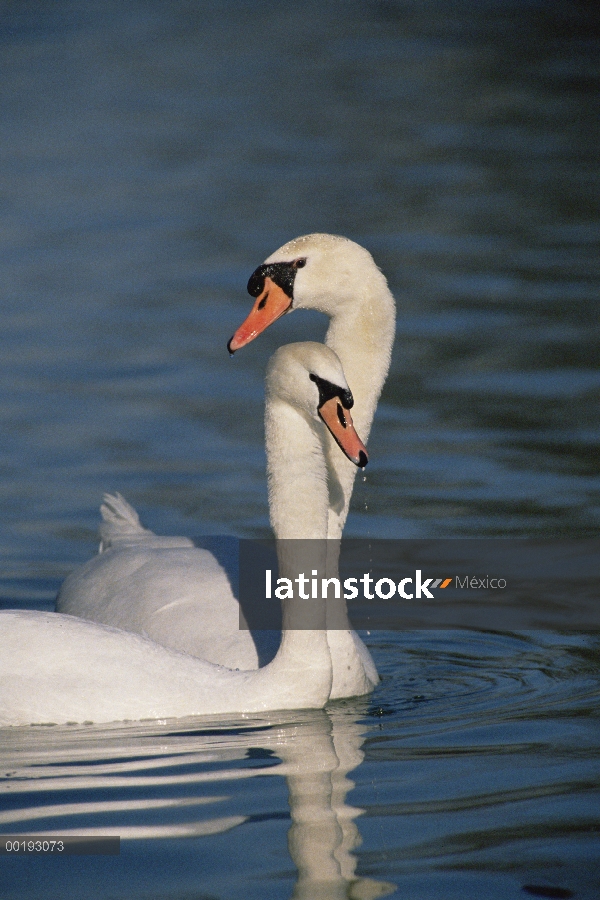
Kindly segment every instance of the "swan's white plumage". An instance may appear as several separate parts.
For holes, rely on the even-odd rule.
[[[64,614],[0,611],[0,725],[24,725],[37,722],[104,721],[309,707],[322,707],[329,698],[333,675],[322,601],[301,601],[304,610],[311,605],[312,630],[290,630],[287,626],[297,601],[284,601],[282,641],[274,661],[259,670],[234,671],[170,650],[138,635]],[[287,485],[287,468],[292,461],[299,490],[294,502],[299,516],[309,523],[315,538],[326,538],[328,504],[322,430],[317,410],[318,390],[308,375],[323,373],[343,388],[347,386],[341,366],[332,351],[319,344],[302,344],[279,348],[267,374],[266,422],[276,422],[278,410],[285,409],[287,426],[267,449],[270,490],[279,491],[278,481]],[[136,542],[138,535],[129,533],[129,540]]]
[[[57,602],[57,611],[140,634],[172,649],[205,659],[213,663],[239,669],[258,669],[257,650],[249,630],[240,630],[240,612],[235,589],[228,574],[211,551],[195,546],[189,538],[159,537],[140,526],[136,511],[119,495],[105,495],[102,511],[103,519],[100,531],[105,550],[72,573],[62,585]],[[135,532],[129,526],[134,516],[139,525]],[[123,534],[118,530],[122,522],[126,522]],[[223,539],[227,545],[235,539]],[[120,514],[113,514],[116,506]]]
[[[58,596],[57,610],[136,632],[170,647],[231,668],[257,669],[260,659],[250,631],[239,629],[239,605],[226,573],[212,555],[185,538],[161,538],[141,527],[136,511],[119,496],[107,496],[102,507],[101,547],[109,551],[96,557],[66,579]],[[358,433],[367,441],[379,395],[388,370],[395,329],[395,305],[386,281],[367,250],[346,238],[324,234],[313,234],[294,239],[267,258],[266,263],[290,261],[302,255],[307,264],[295,274],[293,309],[312,308],[327,314],[331,320],[325,343],[337,353],[354,398],[353,417]],[[333,664],[332,698],[352,696],[370,691],[379,678],[370,654],[360,638],[349,629],[328,632]],[[329,539],[340,538],[348,512],[357,467],[344,456],[324,427],[329,502],[327,532]],[[285,509],[292,510],[293,480],[291,472],[282,505],[270,504],[272,525],[288,536],[314,537],[311,524],[293,513],[287,523]],[[329,567],[332,573],[338,561],[334,558]]]
[[[327,702],[331,683],[331,667],[325,632],[311,631],[292,632],[294,646],[290,661],[276,660],[262,669],[246,672],[233,671],[168,649],[138,635],[66,615],[28,611],[0,611],[0,726],[48,723],[102,722],[283,709],[322,707]]]
[[[137,511],[119,494],[112,495],[106,494],[100,509],[102,518],[102,522],[99,530],[101,541],[99,552],[103,552],[117,542],[121,543],[128,539],[136,541],[150,536],[154,536],[152,532],[141,525]],[[189,541],[182,546],[189,546]],[[185,542],[188,539],[181,539]]]

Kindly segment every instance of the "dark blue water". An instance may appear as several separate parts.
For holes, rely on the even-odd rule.
[[[357,484],[347,533],[370,537],[597,536],[600,523],[599,190],[598,178],[600,21],[593,3],[559,2],[225,2],[24,2],[0,5],[1,182],[0,531],[2,605],[50,609],[61,578],[94,553],[101,492],[119,489],[139,510],[146,525],[164,534],[268,534],[262,425],[263,369],[273,348],[290,340],[323,338],[324,319],[298,311],[230,360],[224,345],[249,309],[246,278],[263,259],[291,237],[314,230],[344,234],[365,245],[385,272],[398,302],[398,332],[392,368],[372,431],[368,480]],[[120,859],[0,860],[3,898],[178,898],[288,897],[519,898],[530,896],[597,897],[600,890],[598,794],[598,640],[594,635],[464,633],[367,635],[385,680],[372,698],[260,722],[175,723],[83,729],[20,730],[2,734],[1,831],[106,829],[123,836]]]

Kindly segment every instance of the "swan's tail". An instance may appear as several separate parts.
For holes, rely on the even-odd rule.
[[[141,525],[137,511],[118,493],[113,495],[108,493],[103,495],[103,502],[100,508],[102,520],[99,530],[101,540],[99,552],[106,551],[118,541],[155,534]]]

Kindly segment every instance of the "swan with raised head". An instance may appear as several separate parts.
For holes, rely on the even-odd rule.
[[[395,332],[395,303],[385,277],[365,248],[344,237],[327,234],[311,234],[294,239],[273,253],[252,275],[248,284],[248,292],[256,298],[251,312],[229,341],[228,348],[232,353],[245,346],[281,316],[297,309],[314,309],[327,315],[331,321],[324,341],[339,357],[354,398],[353,417],[357,430],[367,442],[378,400],[389,369]],[[348,513],[356,469],[337,453],[334,440],[328,440],[328,451],[336,477],[330,487],[328,539],[340,539]]]
[[[256,298],[251,312],[229,341],[228,348],[232,353],[245,346],[285,313],[301,308],[318,310],[331,318],[325,342],[339,357],[354,398],[353,416],[358,431],[367,442],[378,399],[388,373],[395,330],[395,303],[384,276],[366,249],[345,237],[317,233],[296,238],[278,249],[255,270],[248,283],[248,292]],[[368,682],[373,686],[378,682],[377,671],[367,648],[348,622],[347,630],[331,630],[328,636],[334,672],[331,699],[351,696],[362,693],[361,686]],[[334,440],[327,436],[327,460],[330,471],[328,523],[329,552],[332,558],[329,564],[333,572],[337,566],[337,541],[341,536],[348,513],[356,470],[346,459],[340,459]]]
[[[16,725],[172,717],[190,715],[323,707],[330,696],[333,673],[325,623],[326,615],[324,600],[282,599],[282,640],[274,660],[259,670],[235,671],[169,649],[139,635],[63,614],[20,611],[0,611],[0,725]],[[283,346],[273,356],[268,366],[265,414],[270,505],[277,509],[292,496],[297,517],[314,537],[327,537],[328,491],[322,422],[333,431],[337,443],[355,464],[366,464],[366,451],[353,426],[350,412],[351,396],[340,362],[330,349],[312,342]],[[300,602],[303,616],[310,614],[311,629],[288,628],[296,619]],[[289,532],[272,516],[277,539],[297,536]],[[279,571],[285,575],[285,561]]]
[[[107,495],[102,508],[101,553],[66,578],[56,602],[58,611],[143,634],[168,647],[232,668],[254,669],[260,665],[258,648],[251,632],[239,629],[239,605],[227,573],[212,551],[198,547],[189,538],[159,537],[141,526],[136,511],[120,497]],[[252,274],[247,288],[256,299],[252,312],[228,344],[232,352],[247,344],[282,314],[296,308],[315,308],[332,317],[326,340],[352,374],[348,379],[354,395],[353,413],[360,433],[368,436],[378,398],[388,370],[395,325],[395,305],[387,283],[368,251],[345,238],[320,233],[298,238],[276,251]],[[365,694],[380,680],[368,650],[347,622],[347,629],[330,630],[328,635],[333,665],[332,699]],[[329,573],[334,575],[337,568],[337,546],[348,512],[356,467],[340,454],[334,438],[325,433],[328,494]],[[271,511],[284,531],[288,515],[296,537],[311,538],[316,536],[298,519],[291,504],[282,511]],[[338,606],[330,612],[338,625],[342,614]],[[262,647],[268,656],[272,648]]]

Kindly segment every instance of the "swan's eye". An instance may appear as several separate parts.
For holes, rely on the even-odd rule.
[[[343,428],[347,428],[347,422],[344,413],[343,409],[340,403],[337,403],[337,413],[339,421]]]
[[[307,261],[306,258],[300,258],[294,261],[294,265],[297,269],[299,268],[303,268],[306,264]]]
[[[347,424],[343,413],[344,409],[350,410],[353,405],[353,398],[349,389],[345,389],[310,372],[309,376],[310,380],[316,383],[319,393],[319,397],[318,410],[325,403],[334,397],[338,397],[341,402],[338,408],[338,417],[344,428]]]

